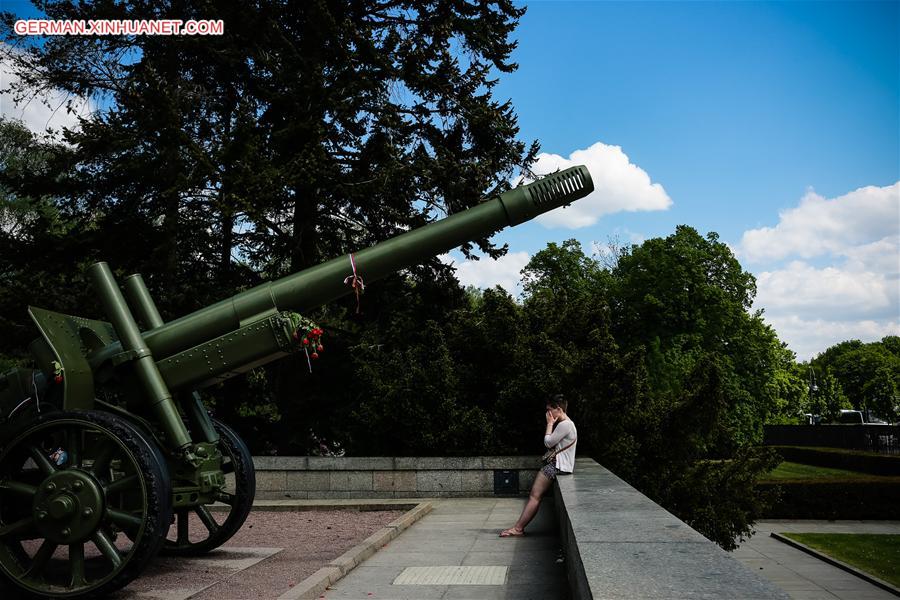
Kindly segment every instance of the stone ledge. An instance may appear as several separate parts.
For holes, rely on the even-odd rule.
[[[652,599],[660,598],[683,599],[715,598],[724,600],[787,599],[787,595],[768,581],[749,570],[727,553],[638,491],[591,459],[578,458],[574,475],[559,477],[554,488],[555,503],[563,545],[567,554],[566,566],[573,599],[614,598]]]
[[[500,470],[517,471],[519,479],[519,494],[527,494],[537,472],[538,458],[528,456],[424,457],[293,457],[263,456],[253,458],[257,473],[257,499],[330,499],[446,497],[487,497],[495,495],[494,484],[495,472]]]
[[[326,457],[304,456],[254,456],[253,460],[256,471],[371,471],[454,470],[537,469],[539,461],[537,456],[489,456],[467,457]]]

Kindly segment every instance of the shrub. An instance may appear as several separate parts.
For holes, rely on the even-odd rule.
[[[779,483],[765,482],[756,485],[761,492],[774,492],[779,494],[779,500],[771,505],[765,514],[765,518],[792,519],[900,519],[900,477],[893,480],[805,480]]]

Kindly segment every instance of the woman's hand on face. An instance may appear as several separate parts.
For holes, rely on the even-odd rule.
[[[547,424],[553,424],[556,420],[556,418],[555,418],[550,410],[546,410],[546,420]]]

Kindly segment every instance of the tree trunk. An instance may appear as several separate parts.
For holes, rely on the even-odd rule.
[[[316,225],[319,207],[316,192],[308,187],[298,190],[296,199],[294,203],[293,226],[293,235],[291,257],[291,271],[296,272],[314,265],[318,262]]]

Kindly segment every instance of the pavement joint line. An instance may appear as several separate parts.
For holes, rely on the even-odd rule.
[[[433,510],[432,502],[421,502],[401,516],[376,532],[302,581],[280,596],[277,600],[295,600],[317,598],[324,592],[360,564],[394,539],[420,519]],[[385,510],[395,507],[397,503],[385,505]],[[376,504],[369,500],[367,504]]]
[[[799,542],[773,531],[770,536],[779,541],[800,550],[866,581],[897,596],[900,596],[900,588],[893,585],[853,566],[827,555]]]

